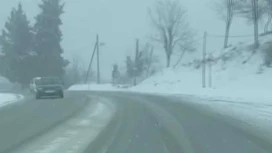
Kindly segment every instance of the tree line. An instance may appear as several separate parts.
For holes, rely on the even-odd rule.
[[[177,54],[180,56],[175,64],[175,66],[179,64],[183,57],[186,52],[191,52],[196,50],[194,40],[193,40],[195,35],[193,31],[190,27],[187,21],[187,12],[182,6],[178,0],[172,0],[174,1],[166,0],[158,0],[153,7],[148,9],[149,17],[150,17],[153,29],[150,39],[152,43],[147,43],[142,47],[139,46],[139,41],[137,41],[136,46],[136,52],[134,56],[125,56],[125,66],[126,68],[124,76],[112,75],[113,80],[117,79],[118,76],[122,80],[127,80],[124,82],[131,82],[133,79],[133,84],[136,85],[137,83],[137,79],[144,79],[155,73],[156,69],[155,65],[158,61],[157,57],[153,55],[155,48],[152,44],[153,42],[161,46],[165,52],[166,62],[166,67],[170,67],[173,54]],[[114,65],[112,73],[116,73],[119,74],[118,66]]]
[[[254,52],[256,52],[260,45],[259,38],[260,33],[259,30],[259,25],[261,21],[265,23],[264,26],[263,33],[264,35],[272,33],[271,25],[272,17],[272,0],[222,0],[218,1],[216,0],[216,2],[214,2],[214,9],[219,16],[225,23],[225,33],[224,48],[228,48],[228,41],[231,27],[234,17],[240,17],[245,18],[248,23],[253,25],[254,50]],[[264,52],[264,65],[269,66],[271,66],[272,62],[272,43],[268,42],[264,49],[262,49]]]
[[[259,23],[261,20],[265,20],[264,33],[272,32],[271,31],[272,9],[272,8],[272,0],[222,0],[214,2],[214,9],[219,16],[225,23],[226,31],[225,30],[225,35],[224,48],[228,48],[228,42],[230,30],[234,17],[241,17],[245,18],[248,22],[248,23],[253,24],[254,42],[255,48],[259,48]]]
[[[113,65],[112,74],[112,83],[116,85],[117,84],[122,83],[127,83],[136,85],[138,83],[150,76],[156,72],[156,68],[155,66],[158,61],[158,57],[153,55],[154,48],[151,44],[147,43],[145,43],[141,48],[140,42],[137,38],[136,43],[135,54],[132,56],[126,56],[124,60],[125,62],[125,68],[124,73],[120,73],[119,66],[116,64]]]
[[[187,11],[182,5],[179,0],[158,0],[153,8],[149,8],[149,14],[154,31],[151,37],[151,40],[156,42],[162,46],[164,50],[167,63],[166,62],[166,67],[170,67],[173,53],[178,53],[180,56],[177,62],[174,66],[178,65],[185,53],[195,51],[195,32],[191,29],[187,19]],[[262,33],[267,34],[272,33],[271,25],[272,19],[272,0],[214,0],[212,4],[213,8],[218,16],[225,22],[225,30],[223,48],[229,47],[229,43],[230,31],[234,17],[241,17],[245,19],[249,24],[253,24],[254,50],[258,49],[260,44],[259,41],[259,24],[261,21],[265,21],[264,32]],[[271,44],[265,51],[265,64],[269,66],[272,61],[272,49]]]
[[[63,13],[64,4],[59,0],[42,0],[38,7],[42,11],[34,18],[35,24],[31,25],[20,2],[17,7],[12,9],[10,15],[5,24],[0,37],[0,45],[1,49],[0,60],[0,74],[14,83],[18,83],[24,86],[28,85],[31,78],[38,76],[56,76],[63,77],[65,73],[65,68],[70,62],[62,57],[63,51],[61,46],[62,34],[60,27],[62,25],[61,16]],[[158,0],[153,7],[148,9],[148,14],[153,27],[153,31],[150,37],[151,41],[159,45],[164,50],[167,68],[173,65],[172,58],[174,54],[179,56],[177,61],[174,66],[178,65],[185,54],[196,50],[195,33],[191,28],[187,18],[187,11],[181,4],[179,0]],[[265,20],[264,34],[270,32],[270,28],[272,19],[272,0],[216,0],[213,4],[215,11],[225,23],[225,38],[223,46],[226,49],[229,45],[228,41],[233,20],[235,16],[243,17],[253,24],[254,38],[254,44],[255,48],[259,48],[259,21]],[[156,70],[152,67],[155,60],[151,58],[155,48],[147,44],[136,52],[135,57],[129,56],[125,57],[126,73],[126,78],[130,79],[141,76],[148,76]],[[113,69],[116,74],[119,74],[118,65],[114,65]],[[270,48],[268,50],[268,55],[272,55]],[[268,63],[272,63],[272,58],[269,58]],[[80,77],[75,75],[75,78]]]
[[[28,19],[21,3],[16,7],[12,9],[10,15],[5,23],[0,39],[1,54],[0,55],[0,74],[8,79],[13,83],[17,83],[25,87],[29,84],[31,78],[41,76],[56,76],[62,78],[65,73],[64,69],[70,62],[62,57],[63,51],[61,45],[62,37],[62,33],[60,29],[62,22],[60,17],[63,13],[64,4],[59,0],[42,0],[38,7],[40,8],[40,13],[36,16],[34,25],[31,25],[29,19]]]

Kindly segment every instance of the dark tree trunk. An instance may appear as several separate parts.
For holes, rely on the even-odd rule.
[[[171,55],[169,54],[167,54],[167,68],[169,68],[171,63]]]
[[[253,12],[252,10],[253,15],[254,27],[254,42],[255,48],[258,48],[259,46],[258,31],[258,0],[252,0],[252,8]]]
[[[224,48],[227,48],[228,46],[229,33],[230,31],[231,21],[227,21],[226,26],[225,36],[224,43]]]
[[[258,48],[259,46],[258,32],[258,21],[259,20],[255,21],[254,26],[254,37],[255,47]]]
[[[272,16],[270,14],[264,28],[264,33],[266,34],[269,30],[268,29],[272,19]]]
[[[187,51],[183,50],[181,55],[180,56],[178,60],[175,64],[173,68],[176,68],[182,60],[184,55],[185,55],[185,52]]]

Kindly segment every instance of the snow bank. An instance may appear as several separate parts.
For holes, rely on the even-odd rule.
[[[237,73],[235,74],[238,78],[234,80],[229,79],[228,76],[220,79],[216,79],[216,77],[222,77],[225,72],[219,73],[221,72],[214,73],[214,82],[215,86],[213,88],[209,88],[203,89],[202,86],[201,70],[195,70],[187,68],[183,68],[178,71],[171,70],[167,70],[145,81],[141,84],[131,89],[133,91],[134,91],[163,94],[180,94],[200,97],[202,98],[214,100],[235,101],[249,103],[268,103],[272,104],[272,81],[270,78],[272,75],[272,71],[267,71],[266,73],[260,74],[242,75],[238,77]]]
[[[5,93],[0,93],[0,107],[6,106],[7,105],[18,101],[23,98],[23,97],[24,96],[20,95]]]
[[[195,97],[182,95],[178,95],[174,97],[182,100],[183,102],[196,107],[197,108],[205,109],[209,111],[213,112],[219,115],[220,116],[226,116],[229,118],[228,119],[232,119],[231,121],[236,123],[235,125],[248,131],[253,133],[257,134],[256,136],[264,138],[269,141],[272,141],[272,130],[271,132],[272,124],[272,104],[265,104],[257,102],[257,101],[249,103],[250,102],[228,101],[220,100],[204,99],[200,97]]]

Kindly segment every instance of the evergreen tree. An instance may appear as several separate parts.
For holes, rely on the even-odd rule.
[[[112,74],[112,82],[114,85],[117,84],[120,78],[120,74],[119,69],[117,64],[114,64]]]
[[[128,77],[130,78],[134,77],[134,64],[130,56],[127,56],[126,61],[126,72]]]
[[[1,57],[1,74],[12,82],[16,83],[20,83],[21,85],[26,86],[31,78],[33,74],[31,72],[31,57],[32,45],[33,35],[31,31],[31,28],[27,19],[26,15],[23,10],[20,3],[17,8],[13,8],[10,16],[5,24],[5,28],[3,29],[0,41],[2,53],[0,59]]]
[[[138,56],[137,59],[137,61],[135,61],[135,75],[137,76],[141,76],[146,68],[147,62],[146,64],[147,60],[146,57],[144,53],[146,52],[142,51],[136,56]]]
[[[34,48],[36,53],[37,53],[40,64],[36,66],[37,75],[42,76],[57,76],[62,77],[64,74],[64,69],[67,63],[62,56],[63,50],[61,46],[62,37],[62,33],[60,29],[62,22],[60,17],[63,11],[64,4],[61,4],[60,0],[42,0],[42,2],[39,6],[42,12],[36,17],[36,24],[34,25],[35,37],[35,44]]]

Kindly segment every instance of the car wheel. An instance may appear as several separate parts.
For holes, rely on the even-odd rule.
[[[37,92],[35,97],[37,98],[35,99],[40,99],[41,98],[39,94]]]
[[[64,98],[64,95],[62,91],[59,96],[61,99]]]

